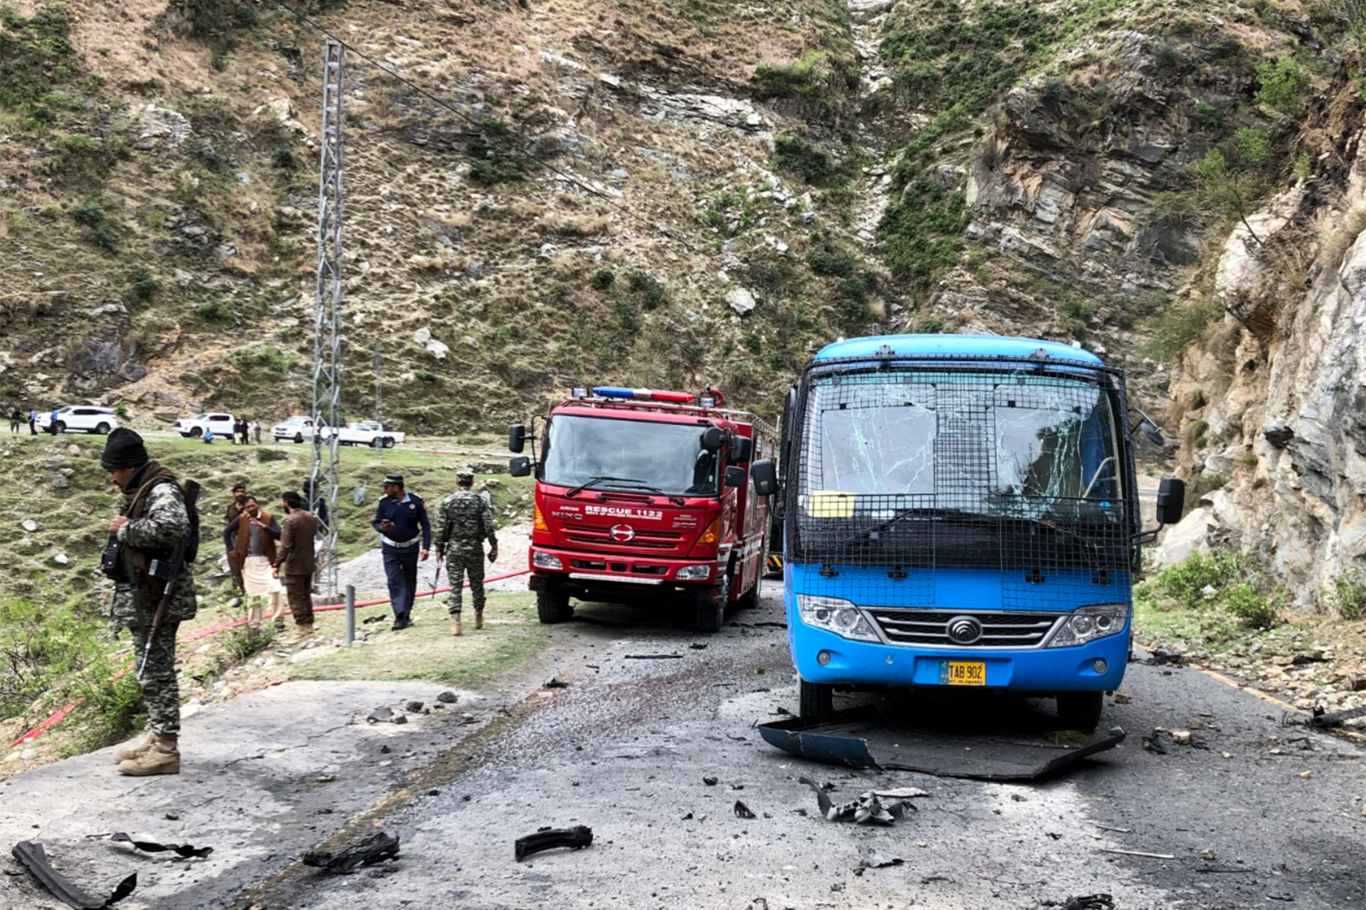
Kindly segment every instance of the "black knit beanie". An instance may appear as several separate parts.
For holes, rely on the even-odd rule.
[[[106,469],[112,470],[118,468],[139,467],[149,462],[149,456],[140,435],[129,429],[121,427],[110,432],[101,460],[101,465]]]

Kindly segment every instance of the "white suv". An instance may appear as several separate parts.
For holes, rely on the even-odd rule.
[[[295,415],[272,428],[272,436],[275,441],[286,440],[291,440],[296,443],[302,443],[306,440],[311,442],[318,434],[313,419],[308,416]]]
[[[200,414],[192,418],[183,418],[176,421],[174,429],[184,438],[199,438],[203,437],[205,430],[210,428],[216,437],[228,438],[232,436],[235,423],[234,415],[227,413],[212,412]]]
[[[76,431],[105,435],[119,426],[113,410],[108,408],[87,406],[68,406],[57,410],[55,424],[57,433]],[[38,414],[37,426],[46,431],[53,425],[53,414],[49,411]]]

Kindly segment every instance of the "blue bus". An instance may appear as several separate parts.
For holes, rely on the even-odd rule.
[[[1099,723],[1104,694],[1120,685],[1129,653],[1132,586],[1140,566],[1140,547],[1157,533],[1142,531],[1135,477],[1133,436],[1140,431],[1159,444],[1162,436],[1146,416],[1128,406],[1123,373],[1087,351],[1053,342],[993,336],[907,335],[852,339],[828,345],[816,355],[786,399],[781,446],[781,478],[773,462],[754,464],[757,491],[779,495],[783,510],[784,588],[791,654],[800,677],[800,713],[816,720],[832,713],[834,690],[870,687],[972,687],[1054,698],[1063,726],[1090,731]],[[1157,508],[1159,524],[1178,521],[1185,497],[1181,481],[1163,479]]]

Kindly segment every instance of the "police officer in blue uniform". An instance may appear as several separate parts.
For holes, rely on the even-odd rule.
[[[383,557],[391,603],[395,618],[392,630],[401,630],[413,625],[411,615],[417,584],[418,562],[428,560],[431,540],[431,526],[424,502],[420,497],[406,492],[402,474],[388,474],[382,483],[384,495],[380,500],[372,526],[380,533]]]

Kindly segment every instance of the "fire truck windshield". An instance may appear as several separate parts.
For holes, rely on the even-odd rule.
[[[592,484],[595,490],[641,491],[645,487],[656,488],[665,495],[714,496],[718,493],[718,455],[700,448],[701,427],[695,425],[612,418],[561,415],[552,418],[549,423],[542,478],[545,483],[574,488],[598,478],[609,478]],[[620,482],[611,478],[632,478],[634,482]]]

